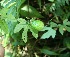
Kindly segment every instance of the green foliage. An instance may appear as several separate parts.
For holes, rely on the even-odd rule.
[[[38,37],[38,30],[34,29],[31,25],[30,27],[30,31],[31,31],[33,36],[37,39]]]
[[[44,30],[49,30],[47,32],[42,35],[41,39],[45,39],[50,37],[51,35],[53,39],[54,37],[55,39],[56,31],[50,27],[45,27]]]
[[[64,54],[62,54],[58,57],[69,57],[70,55],[69,56],[70,53],[68,52]]]
[[[26,16],[31,17],[35,17],[42,18],[43,17],[36,9],[29,5],[25,5],[21,8],[20,12],[21,16],[28,17]]]
[[[8,33],[8,27],[5,21],[4,20],[0,20],[0,28],[6,33]]]
[[[56,52],[45,49],[41,49],[41,53],[43,53],[47,55],[58,55]]]
[[[28,49],[28,51],[31,57],[32,53],[33,55],[34,53],[36,57],[36,55],[39,56],[36,54],[40,53],[40,57],[44,57],[46,56],[41,56],[41,53],[45,54],[47,57],[51,56],[49,57],[52,57],[52,55],[55,57],[60,57],[64,56],[65,57],[69,57],[70,51],[69,51],[70,49],[70,35],[69,37],[70,31],[70,0],[32,0],[34,1],[26,0],[4,0],[0,1],[0,31],[1,29],[0,33],[0,37],[2,37],[2,33],[5,33],[3,34],[4,38],[3,42],[5,47],[8,45],[11,45],[12,51],[13,49],[13,55],[14,53],[13,57],[19,57],[18,54],[19,54],[18,50],[20,49],[23,50],[20,48],[24,48],[21,46],[27,47]],[[47,47],[50,49],[43,49],[43,47]],[[69,50],[67,50],[68,48]],[[1,32],[2,31],[4,32]],[[53,38],[55,39],[52,39]],[[39,47],[40,46],[42,47]],[[53,51],[50,51],[51,50]],[[33,57],[34,55],[32,56]]]
[[[28,26],[26,24],[24,30],[22,34],[22,38],[25,43],[27,42],[27,40],[28,36],[27,38]]]
[[[63,42],[64,46],[65,46],[70,49],[70,37],[68,38],[64,38]]]

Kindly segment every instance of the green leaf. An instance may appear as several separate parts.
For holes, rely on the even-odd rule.
[[[64,46],[65,46],[70,49],[70,37],[66,38],[64,38],[63,42]]]
[[[6,20],[7,25],[8,25],[9,34],[12,35],[14,33],[14,29],[17,23],[17,20],[15,23],[15,20],[9,19],[10,20]]]
[[[27,42],[27,37],[28,39],[27,34],[28,30],[28,26],[26,25],[22,34],[22,38],[25,43]]]
[[[57,24],[53,22],[50,22],[50,27],[57,27]]]
[[[43,53],[47,55],[59,55],[57,53],[46,49],[41,49],[41,53]]]
[[[64,25],[69,25],[70,27],[70,21],[67,20],[69,19],[65,19],[63,22]]]
[[[8,28],[7,24],[4,20],[0,20],[0,26],[2,30],[6,33],[8,33]]]
[[[16,33],[20,31],[24,26],[25,25],[18,23],[20,24],[17,24],[14,30],[14,33]]]
[[[63,28],[65,27],[63,25],[59,25],[59,32],[63,35],[64,32]]]
[[[50,2],[54,2],[54,0],[49,0]]]
[[[20,22],[22,24],[26,24],[26,20],[22,18],[18,18],[20,19],[17,19],[19,23]]]
[[[38,0],[38,3],[41,10],[41,0]]]
[[[66,26],[65,25],[65,29],[69,32],[70,32],[70,27]]]
[[[30,31],[31,31],[33,36],[37,39],[38,37],[38,31],[30,26],[29,25]]]
[[[3,40],[3,44],[4,42],[3,46],[5,47],[10,43],[9,38],[9,34],[6,34],[6,36]]]
[[[43,18],[43,16],[33,7],[29,5],[30,6],[26,5],[22,7],[20,12],[21,16],[28,17],[26,16],[30,17],[34,17]]]
[[[6,1],[2,1],[2,3],[3,7],[8,8],[9,8],[8,13],[8,14],[12,14],[14,16],[18,18],[19,16],[19,10],[20,6],[27,0],[16,0],[18,1],[14,0],[9,0],[11,1],[8,0]]]
[[[44,30],[40,30],[43,31],[50,30],[52,28],[50,27],[46,27],[46,26],[42,29]]]
[[[68,51],[67,53],[61,54],[60,53],[59,57],[70,57],[70,53]]]
[[[1,19],[6,19],[8,10],[7,8],[2,8],[0,12],[1,16]]]
[[[51,35],[53,39],[54,38],[56,34],[56,31],[54,29],[50,28],[51,29],[47,29],[49,30],[41,36],[41,39],[45,39],[50,37]],[[47,28],[47,27],[46,26],[46,28]]]

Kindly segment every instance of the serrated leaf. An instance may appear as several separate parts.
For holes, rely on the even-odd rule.
[[[63,36],[64,30],[63,31],[64,26],[62,25],[61,25],[59,27],[59,31]]]
[[[33,7],[29,5],[30,6],[26,5],[23,7],[22,7],[20,12],[21,16],[28,17],[26,16],[30,17],[34,17],[43,18],[43,16]]]
[[[51,51],[47,49],[41,49],[41,53],[43,53],[47,55],[59,55],[55,52]]]
[[[27,42],[27,38],[28,26],[26,25],[22,34],[22,38],[25,43]]]
[[[49,30],[41,36],[41,39],[45,39],[50,37],[51,35],[52,37],[53,38],[54,38],[56,34],[56,31],[55,30],[51,28],[50,30]]]
[[[19,23],[20,24],[17,24],[14,30],[14,33],[16,33],[20,31],[24,26],[25,25],[23,25]]]

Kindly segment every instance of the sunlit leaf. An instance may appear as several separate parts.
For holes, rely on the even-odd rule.
[[[38,31],[30,26],[30,31],[31,31],[33,36],[37,39],[38,37]]]
[[[16,33],[20,31],[20,30],[25,26],[21,24],[17,24],[14,30],[14,33]]]

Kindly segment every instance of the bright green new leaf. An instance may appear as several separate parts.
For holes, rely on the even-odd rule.
[[[43,53],[47,55],[58,55],[56,52],[48,50],[49,49],[41,49],[41,53]]]
[[[55,39],[56,31],[54,29],[50,28],[48,31],[41,36],[41,39],[45,39],[50,37],[51,35],[53,39],[54,37]],[[46,28],[47,28],[47,27],[46,26]]]

